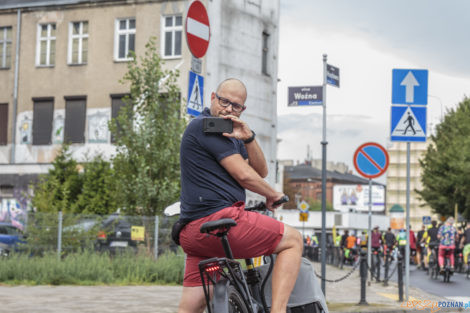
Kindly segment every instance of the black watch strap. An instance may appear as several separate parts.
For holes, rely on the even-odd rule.
[[[245,144],[251,143],[255,138],[256,136],[255,132],[252,130],[252,136],[249,138],[245,140],[244,141]]]

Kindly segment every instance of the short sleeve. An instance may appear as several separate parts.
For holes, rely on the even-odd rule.
[[[233,154],[242,154],[243,155],[241,150],[239,144],[236,139],[232,138],[226,137],[220,134],[204,134],[199,137],[200,144],[219,162],[224,158]],[[245,152],[246,155],[246,149]]]

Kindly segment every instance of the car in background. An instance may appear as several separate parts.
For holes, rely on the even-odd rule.
[[[100,226],[100,229],[98,233],[97,248],[101,251],[108,251],[112,253],[120,252],[126,250],[130,250],[137,251],[137,246],[139,241],[132,239],[132,224],[126,216],[123,216],[117,213],[113,213],[104,220]]]
[[[25,238],[21,230],[15,226],[9,223],[0,222],[0,256],[7,256],[13,251],[18,250],[18,243],[25,243]]]

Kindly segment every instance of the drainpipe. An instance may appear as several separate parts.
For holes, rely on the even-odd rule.
[[[16,43],[15,64],[14,81],[13,102],[12,135],[11,154],[10,163],[12,164],[16,163],[15,159],[16,141],[17,110],[18,98],[18,93],[19,59],[21,31],[20,32],[21,26],[21,11],[19,8],[17,11],[17,30]]]

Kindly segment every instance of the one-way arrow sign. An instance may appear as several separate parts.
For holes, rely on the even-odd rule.
[[[397,69],[393,69],[392,74],[392,104],[424,105],[427,105],[428,79],[428,70]]]

